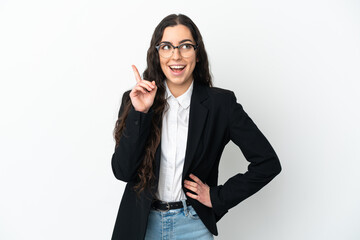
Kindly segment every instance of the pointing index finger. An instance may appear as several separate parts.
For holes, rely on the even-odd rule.
[[[135,65],[132,65],[132,68],[134,72],[135,76],[137,82],[140,82],[141,81],[141,77],[138,71],[138,70]]]

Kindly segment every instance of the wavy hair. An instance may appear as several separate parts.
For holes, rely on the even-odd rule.
[[[138,169],[137,174],[138,178],[134,190],[139,194],[143,191],[152,187],[155,182],[155,175],[154,171],[155,161],[155,154],[161,139],[161,129],[163,113],[167,103],[165,99],[165,87],[164,82],[166,78],[160,66],[160,58],[155,46],[161,42],[165,28],[178,25],[185,25],[190,31],[194,40],[198,46],[196,50],[197,62],[193,74],[194,81],[198,83],[212,87],[212,82],[207,55],[201,34],[198,28],[190,18],[182,14],[171,14],[164,18],[157,26],[154,31],[147,54],[147,67],[143,74],[143,79],[151,81],[155,81],[158,88],[153,104],[151,108],[154,113],[152,120],[150,132],[144,148],[144,158]],[[117,147],[125,127],[125,121],[131,108],[131,101],[128,95],[126,101],[122,103],[124,106],[123,111],[120,113],[113,132]]]

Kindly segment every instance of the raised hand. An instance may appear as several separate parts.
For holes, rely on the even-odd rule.
[[[132,66],[135,76],[137,83],[131,91],[130,94],[131,101],[133,106],[136,111],[147,113],[150,108],[153,104],[157,89],[157,87],[154,80],[152,82],[145,80],[141,79],[140,75],[135,65],[132,65]]]
[[[188,189],[197,194],[193,194],[189,192],[186,193],[187,196],[197,200],[204,205],[210,208],[212,208],[212,205],[210,197],[210,187],[206,184],[202,182],[199,178],[192,174],[190,174],[190,178],[195,181],[191,181],[185,180],[184,182],[184,186]]]

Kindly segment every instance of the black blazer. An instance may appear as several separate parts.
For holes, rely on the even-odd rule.
[[[232,91],[200,85],[195,81],[190,105],[188,138],[182,179],[190,179],[188,174],[192,173],[210,186],[210,195],[213,208],[208,208],[196,200],[188,198],[204,224],[212,234],[218,235],[216,223],[230,209],[259,190],[273,179],[281,170],[281,166],[277,156],[271,145],[243,109],[241,105],[236,102],[236,97]],[[152,196],[149,191],[144,191],[138,198],[133,188],[137,180],[137,170],[144,156],[144,147],[150,130],[153,113],[151,107],[148,113],[137,112],[132,107],[126,120],[126,130],[124,130],[118,146],[112,156],[112,169],[116,178],[127,183],[120,205],[112,237],[113,240],[128,239],[144,239],[146,231],[148,216],[152,200]],[[231,139],[241,150],[245,157],[250,162],[247,173],[239,173],[232,177],[223,185],[218,185],[218,167],[222,152],[225,146]],[[160,143],[155,156],[155,175],[157,180],[159,175],[160,155]],[[129,100],[129,91],[124,94],[119,112],[121,116],[125,102]],[[156,192],[157,185],[151,191]],[[183,191],[188,191],[183,185]]]

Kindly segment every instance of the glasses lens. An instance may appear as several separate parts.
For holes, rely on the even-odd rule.
[[[167,58],[171,57],[173,51],[173,47],[169,44],[161,44],[159,48],[159,53],[162,57]]]
[[[193,46],[194,45],[188,44],[181,44],[179,47],[180,52],[182,56],[186,58],[187,57],[191,57],[194,53],[195,52]]]

